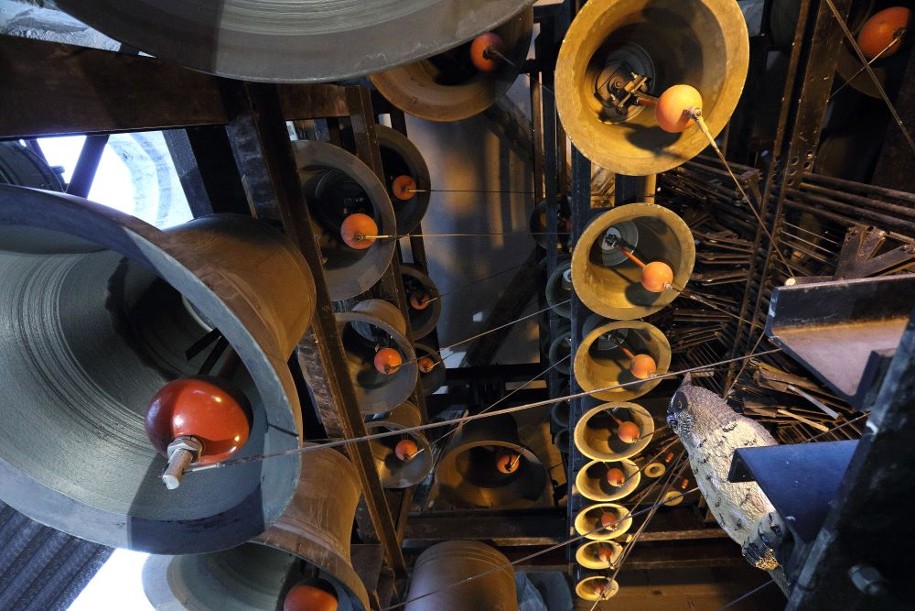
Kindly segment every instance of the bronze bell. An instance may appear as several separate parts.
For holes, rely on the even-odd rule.
[[[558,373],[567,376],[570,374],[572,366],[571,349],[572,338],[570,321],[565,320],[560,323],[555,336],[550,343],[548,351],[548,357],[550,365],[553,366]]]
[[[409,323],[414,339],[421,339],[430,334],[435,328],[438,323],[442,308],[442,304],[437,287],[430,277],[415,266],[407,264],[400,264],[400,270],[406,295]]]
[[[547,280],[545,291],[545,296],[547,304],[561,317],[567,319],[571,319],[571,299],[573,287],[572,283],[571,260],[565,258],[557,263],[557,266]]]
[[[676,213],[664,207],[652,204],[637,203],[620,206],[598,216],[589,224],[576,243],[571,262],[571,280],[575,292],[588,308],[599,315],[614,320],[631,320],[646,317],[660,310],[677,298],[690,279],[695,259],[695,246],[691,230]],[[673,274],[671,281],[662,287],[652,286],[660,278],[650,279],[652,270],[642,265],[653,268],[660,265]]]
[[[423,394],[428,395],[432,394],[445,384],[446,373],[443,361],[438,351],[428,344],[422,343],[414,343],[414,350],[416,354],[420,380]]]
[[[369,600],[365,587],[351,565],[350,542],[354,517],[361,493],[357,472],[351,462],[342,454],[333,449],[310,450],[303,456],[301,476],[292,502],[275,524],[252,542],[222,552],[176,556],[151,556],[144,567],[143,582],[147,597],[157,609],[187,609],[205,611],[213,609],[273,611],[280,607],[288,590],[303,580],[327,591],[337,600],[342,610],[369,611]]]
[[[242,80],[281,83],[338,81],[362,76],[439,53],[494,27],[530,4],[530,0],[365,0],[354,5],[335,2],[274,2],[234,0],[192,3],[181,0],[162,0],[151,4],[141,0],[60,0],[60,7],[103,33],[160,58],[201,71]]]
[[[236,457],[295,449],[301,434],[301,407],[287,361],[310,322],[314,307],[314,285],[309,269],[298,251],[282,234],[249,217],[213,214],[164,231],[109,208],[63,194],[0,186],[0,272],[4,330],[0,339],[0,409],[5,433],[0,443],[0,499],[37,521],[77,536],[107,545],[160,553],[194,553],[229,548],[259,534],[280,516],[295,491],[300,461],[297,456],[196,473],[177,490],[167,490],[159,479],[166,463],[149,442],[143,425],[151,398],[170,380],[199,374],[222,337],[241,362],[227,381],[245,395],[254,414],[249,438]]]
[[[337,325],[346,355],[348,370],[353,381],[359,408],[363,414],[387,413],[404,402],[414,393],[418,374],[417,360],[412,347],[406,337],[406,323],[399,309],[391,303],[378,299],[369,299],[357,303],[351,311],[336,313]],[[396,361],[388,365],[378,362],[378,355],[383,350],[396,352],[399,365]]]
[[[546,483],[546,472],[539,458],[521,444],[518,435],[517,424],[510,414],[503,414],[468,422],[452,438],[436,470],[435,479],[442,497],[458,506],[465,507],[513,508],[530,506],[544,496]]]
[[[655,429],[653,418],[646,409],[633,403],[617,402],[603,404],[590,409],[582,415],[576,424],[574,431],[574,443],[582,454],[595,461],[619,461],[636,455],[644,450],[650,442]]]
[[[587,541],[578,547],[575,556],[576,562],[581,566],[587,569],[596,570],[612,569],[616,567],[624,548],[616,541],[610,540],[608,541]]]
[[[504,555],[494,548],[478,541],[447,541],[427,548],[416,560],[412,578],[406,599],[405,611],[515,611],[519,609],[512,566]],[[467,579],[483,575],[471,581]]]
[[[591,0],[579,12],[565,35],[556,65],[556,106],[562,124],[573,143],[589,160],[617,174],[640,176],[664,172],[687,161],[709,146],[702,132],[694,126],[681,133],[669,133],[658,127],[652,107],[637,103],[638,93],[657,97],[674,84],[687,84],[696,88],[703,97],[702,112],[711,134],[715,137],[727,123],[741,95],[749,63],[749,44],[746,23],[738,5],[732,0],[699,0],[685,3],[678,0]]]
[[[629,516],[630,511],[621,505],[605,502],[584,507],[575,517],[574,522],[575,531],[589,540],[598,541],[604,541],[617,538],[627,532],[631,526],[632,520]]]
[[[420,151],[412,141],[398,131],[383,125],[375,125],[375,131],[380,151],[385,183],[388,188],[397,221],[398,236],[408,234],[416,230],[427,210],[431,194],[432,185],[428,167]]]
[[[397,242],[391,239],[373,239],[366,248],[354,248],[346,244],[341,235],[343,222],[353,214],[363,214],[372,218],[377,228],[377,235],[397,235],[395,214],[386,188],[371,169],[355,156],[341,148],[324,142],[300,140],[293,142],[296,161],[315,231],[319,235],[324,271],[331,300],[341,300],[355,297],[375,285],[390,265]]]
[[[576,583],[575,592],[578,597],[584,600],[591,601],[606,600],[616,595],[619,590],[619,586],[617,582],[608,575],[596,574],[586,574],[581,580]]]
[[[616,501],[624,498],[633,492],[638,486],[641,480],[641,473],[638,466],[632,461],[627,459],[621,459],[617,461],[592,461],[585,464],[578,472],[576,476],[576,487],[578,492],[587,499],[600,502]]]
[[[530,46],[533,23],[533,10],[525,9],[492,30],[502,41],[502,54],[508,61],[503,60],[498,68],[490,72],[479,71],[471,61],[470,42],[457,46],[436,56],[371,75],[371,80],[380,93],[395,106],[407,113],[426,120],[447,122],[466,119],[482,112],[497,102],[508,90],[518,77],[520,65],[524,63]]]
[[[398,489],[411,487],[421,482],[433,469],[433,455],[429,442],[423,433],[418,431],[371,440],[371,445],[377,471],[384,487]],[[405,402],[387,414],[367,420],[365,426],[368,434],[373,434],[416,427],[422,424],[422,418],[418,408],[411,403]]]
[[[653,325],[641,321],[611,322],[593,317],[585,323],[584,336],[574,356],[573,374],[582,390],[591,391],[594,398],[612,401],[624,401],[640,397],[654,388],[662,380],[658,376],[667,373],[671,359],[671,349],[666,337]]]

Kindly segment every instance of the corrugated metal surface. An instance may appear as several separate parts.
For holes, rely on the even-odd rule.
[[[12,611],[43,611],[67,609],[72,602],[111,554],[113,549],[76,538],[33,521],[0,501],[0,609]]]

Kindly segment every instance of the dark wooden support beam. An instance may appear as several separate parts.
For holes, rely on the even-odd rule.
[[[323,270],[320,249],[315,239],[307,206],[300,184],[279,96],[274,86],[226,83],[225,102],[231,120],[228,129],[235,157],[254,213],[261,218],[280,220],[291,238],[297,243],[315,278],[317,306],[312,325],[299,347],[299,360],[317,403],[321,407],[332,406],[342,432],[347,438],[367,435],[346,365],[345,353],[339,336]],[[347,450],[359,474],[365,499],[378,539],[384,548],[387,561],[398,574],[405,575],[406,567],[396,534],[396,526],[379,480],[369,443],[347,445]]]
[[[0,114],[0,139],[108,132],[112,133],[161,129],[178,126],[222,124],[226,121],[217,78],[189,70],[155,59],[10,36],[0,36],[0,74],[4,112]]]

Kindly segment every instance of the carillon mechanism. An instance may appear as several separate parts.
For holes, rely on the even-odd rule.
[[[895,0],[118,0],[13,0],[0,12],[0,459],[0,608],[64,608],[90,576],[110,546],[149,553],[142,582],[151,606],[168,611],[477,611],[668,606],[756,604],[761,608],[915,608],[915,585],[904,571],[912,527],[902,499],[914,496],[912,399],[915,270],[914,6]]]

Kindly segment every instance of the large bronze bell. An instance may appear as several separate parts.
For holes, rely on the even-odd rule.
[[[556,64],[556,103],[561,122],[571,140],[591,161],[615,173],[638,176],[664,172],[685,162],[706,148],[708,141],[699,129],[692,127],[681,133],[669,133],[658,126],[652,108],[635,103],[636,94],[642,93],[657,97],[674,84],[687,84],[696,88],[703,97],[703,115],[713,136],[718,134],[727,123],[741,95],[748,68],[749,48],[747,28],[738,4],[732,0],[591,0],[580,11],[566,33]]]
[[[245,395],[254,412],[250,436],[237,458],[297,448],[302,429],[298,394],[286,362],[309,324],[314,306],[314,285],[308,267],[296,248],[274,229],[244,216],[212,215],[163,231],[127,215],[76,197],[0,185],[0,306],[3,323],[0,333],[0,412],[4,424],[0,433],[0,499],[38,521],[77,536],[107,545],[161,553],[190,553],[227,549],[261,533],[278,518],[292,497],[299,474],[299,457],[293,456],[193,474],[178,490],[167,490],[158,478],[167,464],[148,441],[143,420],[151,399],[168,381],[198,374],[213,350],[192,351],[203,339],[223,337],[242,364],[227,381]]]
[[[578,450],[587,457],[596,461],[619,461],[636,455],[643,451],[651,441],[652,435],[655,429],[654,421],[650,413],[642,407],[633,403],[616,402],[599,405],[586,411],[577,422],[574,429],[574,442]]]
[[[477,115],[491,106],[503,96],[518,77],[520,65],[524,63],[530,46],[533,23],[533,10],[526,9],[492,30],[503,42],[501,54],[508,59],[492,72],[479,71],[471,62],[470,43],[457,46],[439,55],[393,69],[371,75],[372,82],[381,94],[395,106],[414,116],[431,121],[457,121]]]
[[[640,321],[613,322],[601,321],[591,318],[585,325],[585,335],[574,356],[574,375],[583,391],[593,391],[593,398],[611,401],[625,401],[642,396],[654,388],[662,379],[656,376],[667,373],[671,359],[671,348],[665,336],[653,325]],[[644,359],[647,354],[655,365],[651,368],[636,368],[641,363],[633,356]]]
[[[356,157],[340,147],[322,142],[300,140],[293,142],[296,161],[315,229],[320,233],[320,242],[325,274],[331,299],[340,300],[354,297],[366,291],[377,283],[389,266],[395,251],[396,241],[389,239],[376,239],[365,250],[349,247],[341,238],[341,226],[346,218],[354,214],[365,214],[373,219],[380,235],[396,235],[396,221],[394,211],[386,188],[369,167]]]
[[[494,548],[478,541],[447,541],[430,547],[417,557],[404,611],[515,611],[519,609],[512,565],[504,555]]]
[[[383,486],[387,488],[399,489],[413,486],[421,482],[433,469],[433,455],[429,442],[422,432],[417,431],[375,439],[370,442],[377,470]],[[370,419],[365,423],[367,434],[373,434],[416,427],[422,425],[422,418],[418,408],[407,401],[387,414]]]
[[[399,309],[391,303],[377,299],[369,299],[357,303],[351,311],[336,313],[337,325],[346,355],[348,369],[353,382],[359,407],[363,414],[386,413],[405,402],[415,390],[418,372],[416,355],[406,337],[406,323]],[[395,351],[399,356],[400,364],[393,364],[383,370],[379,368],[378,355],[382,350]]]
[[[576,243],[571,262],[571,279],[574,290],[584,304],[595,313],[613,320],[630,320],[646,317],[658,311],[676,299],[689,280],[695,260],[695,243],[690,229],[676,213],[659,205],[639,203],[617,207],[595,218],[586,228]],[[670,285],[659,290],[648,290],[642,282],[646,271],[639,263],[646,265],[659,262],[668,266],[673,275]]]
[[[546,472],[540,460],[528,449],[520,444],[516,423],[510,414],[503,414],[466,423],[452,438],[436,470],[436,480],[441,496],[456,505],[466,507],[513,508],[530,506],[544,496],[546,482]]]
[[[338,602],[340,610],[367,611],[370,607],[365,587],[351,565],[350,544],[353,521],[361,493],[356,469],[345,456],[333,449],[309,450],[304,457],[300,479],[293,501],[275,524],[252,542],[222,552],[176,556],[153,556],[147,561],[143,574],[144,589],[150,602],[158,609],[174,609],[242,611],[256,610],[271,611],[282,607],[283,599],[290,588],[304,580],[328,591]]]
[[[362,0],[354,3],[337,0],[309,0],[305,1],[229,0],[60,0],[58,6],[107,35],[153,55],[199,70],[241,80],[281,82],[318,82],[357,77],[439,53],[492,28],[530,4],[530,0]]]

